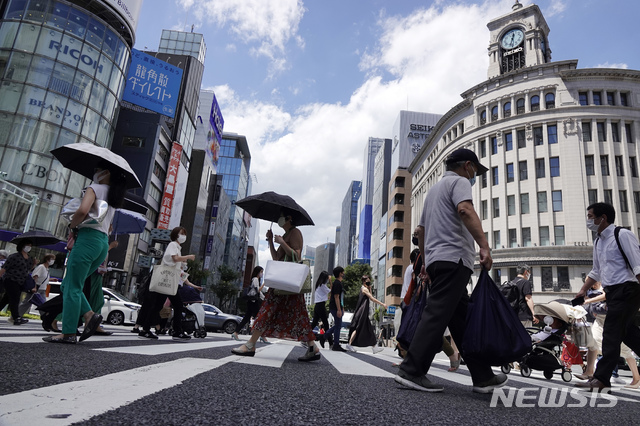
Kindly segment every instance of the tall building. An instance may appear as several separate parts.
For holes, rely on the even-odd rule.
[[[353,239],[355,238],[357,229],[358,204],[361,194],[361,181],[352,181],[346,193],[342,203],[341,214],[341,222],[339,234],[336,231],[337,245],[339,248],[337,265],[345,267],[352,263],[353,257],[352,258]]]
[[[391,166],[391,157],[392,139],[384,139],[383,145],[376,155],[374,162],[374,173],[373,188],[372,211],[371,244],[371,251],[370,264],[372,268],[373,281],[372,282],[372,291],[375,297],[380,300],[384,300],[385,288],[385,275],[378,275],[378,268],[381,257],[383,261],[386,256],[386,226],[381,226],[382,217],[386,214],[389,204],[388,190],[389,186]]]
[[[325,243],[315,248],[315,255],[313,269],[312,279],[316,279],[323,270],[328,272],[331,275],[334,267],[339,265],[334,265],[335,249],[335,243]],[[315,285],[315,281],[312,281],[312,286]]]
[[[64,168],[49,152],[53,148],[72,143],[85,142],[110,148],[121,104],[138,17],[142,1],[128,0],[130,14],[126,14],[112,1],[80,2],[7,0],[0,3],[0,168],[5,186],[16,187],[38,200],[29,215],[30,207],[15,196],[4,191],[0,191],[0,229],[21,232],[29,216],[33,229],[49,231],[65,239],[67,222],[59,220],[61,208],[70,198],[79,196],[89,180]]]
[[[443,116],[408,169],[413,175],[413,223],[418,220],[426,194],[443,173],[445,157],[455,149],[465,147],[476,151],[482,164],[490,169],[473,188],[473,200],[492,251],[493,262],[492,274],[497,283],[514,277],[517,263],[526,263],[532,266],[534,301],[541,303],[577,292],[591,267],[593,234],[585,226],[586,207],[594,201],[612,202],[616,210],[616,223],[638,232],[640,223],[640,176],[638,172],[640,117],[640,71],[624,69],[578,69],[578,60],[551,61],[549,29],[539,7],[534,4],[524,7],[516,2],[512,11],[489,22],[489,78],[462,93],[463,99]]]

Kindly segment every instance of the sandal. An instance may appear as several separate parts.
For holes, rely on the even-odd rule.
[[[320,359],[321,358],[319,348],[317,352],[316,351],[315,345],[309,345],[307,350],[304,356],[298,358],[298,361],[304,362],[315,361]]]
[[[78,343],[77,342],[76,337],[75,335],[70,336],[66,336],[62,335],[64,336],[47,336],[42,338],[43,341],[53,343],[74,344]]]
[[[455,361],[451,361],[450,359],[450,367],[448,370],[449,372],[453,372],[457,371],[461,363],[461,356],[459,352],[458,355],[458,359]]]
[[[252,344],[248,342],[243,345],[237,348],[232,349],[232,354],[240,356],[246,356],[253,357],[255,354],[255,344]],[[242,350],[243,346],[247,349],[246,350]]]

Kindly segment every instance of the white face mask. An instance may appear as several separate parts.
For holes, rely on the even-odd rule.
[[[31,250],[31,246],[25,246],[23,249],[23,250],[25,253],[29,253]]]
[[[54,264],[55,260],[49,260],[48,263],[50,266]]]
[[[596,224],[594,223],[594,219],[587,219],[586,225],[588,229],[594,232],[597,232],[599,228],[600,224]]]
[[[181,244],[185,242],[187,238],[186,235],[180,234],[177,239],[177,241]]]
[[[286,218],[284,216],[280,216],[280,218],[278,220],[278,224],[280,227],[284,227],[284,226],[286,222]]]

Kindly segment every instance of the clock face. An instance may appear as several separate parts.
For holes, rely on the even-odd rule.
[[[413,143],[411,146],[413,154],[414,153],[418,153],[421,147],[421,144],[417,143]]]
[[[505,34],[502,38],[501,42],[501,46],[505,49],[512,49],[516,47],[521,44],[524,38],[524,34],[522,30],[518,29],[512,29]]]

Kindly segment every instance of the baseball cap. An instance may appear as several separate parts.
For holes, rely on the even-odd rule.
[[[454,150],[445,160],[446,164],[466,161],[470,161],[475,164],[478,170],[477,175],[481,175],[487,172],[489,170],[479,162],[478,158],[474,152],[468,149],[462,148]]]

